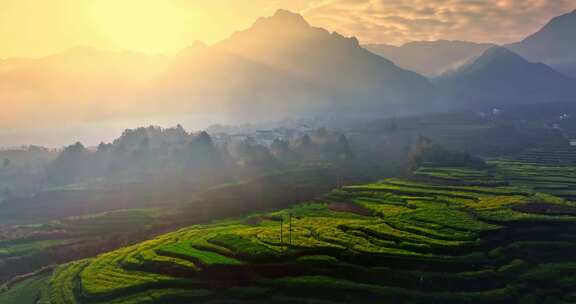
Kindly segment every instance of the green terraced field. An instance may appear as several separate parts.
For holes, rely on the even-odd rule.
[[[500,160],[491,162],[495,165],[495,170],[501,177],[507,179],[511,184],[518,185],[523,185],[529,187],[538,191],[547,193],[571,200],[576,200],[576,165],[571,166],[563,165],[525,163],[521,162]]]
[[[0,259],[5,258],[15,257],[15,256],[31,254],[45,250],[52,247],[71,243],[75,240],[40,240],[38,241],[32,241],[25,243],[17,244],[11,244],[7,242],[3,243],[0,242]]]
[[[552,149],[552,148],[545,149],[541,148],[535,149],[530,149],[513,158],[524,163],[538,164],[549,165],[576,165],[576,148],[570,146],[568,147],[556,148]]]
[[[569,164],[567,160],[559,160],[556,162],[527,162],[516,159],[496,159],[487,161],[491,168],[483,170],[478,170],[467,168],[434,167],[433,165],[425,165],[414,172],[415,178],[426,181],[429,180],[443,184],[450,185],[459,185],[480,186],[484,187],[493,186],[512,186],[524,188],[557,196],[568,200],[572,200],[576,201],[576,164]]]
[[[0,303],[5,304],[33,304],[37,302],[39,296],[39,292],[47,283],[50,274],[41,274],[22,281],[15,284],[6,290],[0,290]]]
[[[315,202],[306,203],[287,209],[182,229],[139,244],[59,267],[40,294],[40,303],[364,303],[573,303],[576,286],[576,271],[572,254],[576,248],[576,204],[554,196],[535,192],[526,187],[510,186],[490,187],[475,183],[448,184],[444,181],[424,181],[389,179],[378,183],[346,187],[333,191]],[[458,178],[469,175],[471,181],[495,173],[460,170]]]

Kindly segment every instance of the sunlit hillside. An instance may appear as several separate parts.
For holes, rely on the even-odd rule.
[[[0,0],[0,163],[0,304],[176,304],[180,303],[291,304],[405,303],[410,304],[576,304],[576,61],[576,0],[427,1],[261,0],[228,1],[132,0]]]

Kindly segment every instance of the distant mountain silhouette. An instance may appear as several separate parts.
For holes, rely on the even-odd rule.
[[[576,11],[559,16],[553,19],[537,32],[530,36],[520,42],[508,45],[507,47],[533,62],[541,62],[546,64],[559,71],[576,79]]]
[[[8,82],[22,84],[34,89],[47,88],[52,90],[59,89],[58,86],[63,85],[67,94],[74,90],[109,89],[113,87],[121,87],[128,84],[147,81],[155,74],[159,72],[157,68],[159,64],[157,58],[134,52],[118,52],[104,51],[88,47],[76,47],[55,55],[33,60],[27,60],[25,64],[19,65],[7,73],[0,75],[0,85]]]
[[[449,99],[459,103],[488,104],[504,104],[545,102],[569,100],[576,97],[576,82],[564,75],[541,63],[531,63],[508,49],[501,47],[493,47],[472,62],[451,73],[437,79],[438,86]]]
[[[403,68],[417,72],[428,77],[435,77],[449,71],[457,68],[466,63],[471,59],[481,55],[484,51],[495,45],[491,44],[476,43],[463,41],[455,41],[440,40],[436,41],[420,41],[407,43],[401,46],[395,46],[383,44],[373,44],[363,46],[370,51],[386,58]]]
[[[434,101],[434,89],[427,79],[416,73],[401,69],[388,60],[369,52],[361,47],[355,38],[349,38],[310,26],[302,16],[280,9],[273,17],[259,18],[250,29],[234,33],[230,38],[211,46],[198,45],[185,50],[177,56],[166,73],[159,78],[158,82],[163,94],[168,94],[170,100],[178,99],[183,103],[197,104],[209,99],[211,107],[232,110],[236,113],[276,117],[280,115],[322,113],[326,114],[379,113],[391,111],[395,106],[402,107],[419,104],[421,110]]]
[[[32,59],[22,58],[10,58],[6,59],[0,59],[0,75],[11,71],[19,68],[33,61]]]
[[[103,51],[88,47],[76,47],[61,53],[37,59],[31,59],[23,61],[15,61],[4,73],[0,73],[0,98],[4,106],[10,109],[9,115],[0,115],[0,120],[6,124],[17,125],[31,121],[37,122],[49,119],[70,118],[69,113],[86,116],[107,115],[114,111],[120,111],[124,104],[128,104],[129,98],[164,67],[165,58],[148,56],[143,54],[132,52],[119,52]],[[130,109],[128,105],[123,109]]]

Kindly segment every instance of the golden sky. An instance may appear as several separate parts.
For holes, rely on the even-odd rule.
[[[279,7],[302,13],[313,24],[351,36],[356,36],[364,43],[383,43],[398,44],[413,40],[456,39],[497,42],[512,42],[536,30],[552,17],[576,9],[576,0],[360,0],[0,0],[0,58],[11,57],[37,57],[55,53],[74,46],[85,45],[106,49],[122,49],[161,53],[173,53],[197,40],[211,43],[228,37],[232,32],[248,27],[257,17],[271,15]]]

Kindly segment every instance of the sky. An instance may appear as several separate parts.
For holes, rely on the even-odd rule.
[[[82,45],[114,50],[131,50],[152,53],[174,53],[198,40],[207,43],[212,43],[226,38],[235,31],[249,27],[259,16],[267,16],[282,8],[301,13],[312,25],[326,28],[348,36],[356,36],[363,43],[375,43],[400,44],[411,41],[444,39],[502,43],[514,42],[537,30],[553,17],[576,9],[576,0],[310,0],[0,0],[0,58],[19,57],[40,57],[60,52],[71,47]]]

